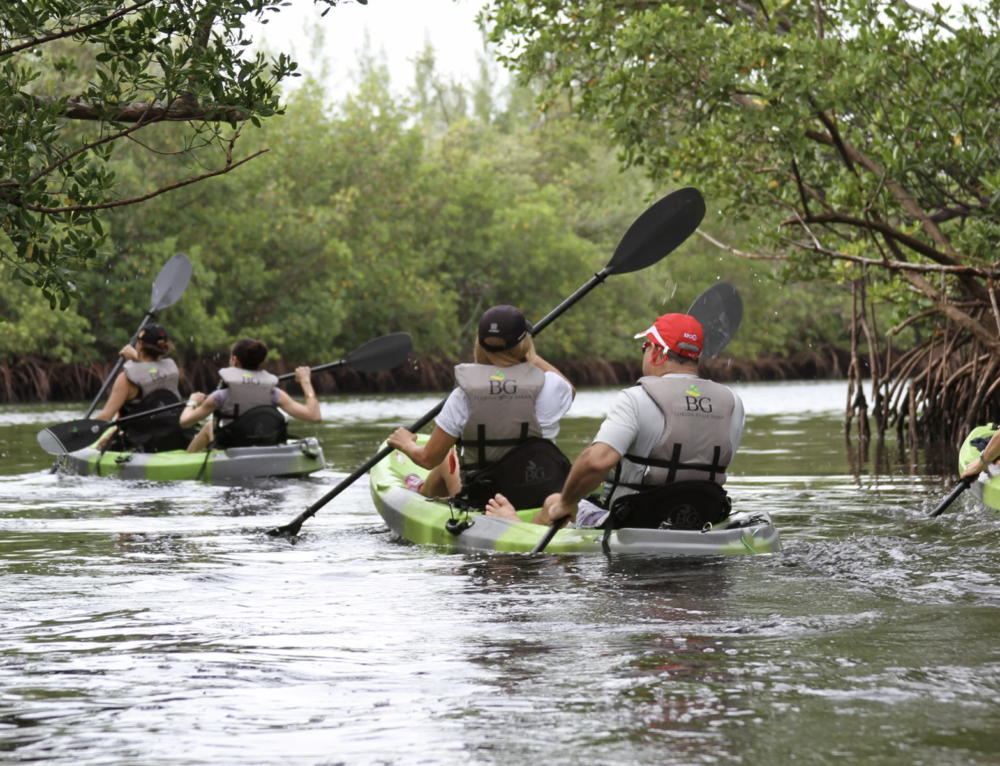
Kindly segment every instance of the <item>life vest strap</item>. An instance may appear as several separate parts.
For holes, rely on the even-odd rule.
[[[516,438],[500,439],[486,439],[486,424],[478,424],[476,441],[474,443],[477,455],[477,461],[472,463],[460,461],[460,468],[465,471],[479,471],[493,464],[486,459],[486,447],[516,447],[526,442],[529,438],[530,423],[522,421],[520,436]],[[462,447],[471,446],[469,442],[459,438],[457,446]]]
[[[696,470],[710,473],[709,481],[715,481],[717,473],[724,473],[729,465],[720,465],[721,447],[715,445],[713,459],[711,464],[680,462],[680,456],[683,445],[675,443],[670,461],[647,457],[645,458],[626,453],[624,458],[637,464],[656,468],[663,468],[668,470],[668,475],[665,484],[675,481],[677,470]],[[650,486],[648,485],[628,485],[623,483],[618,485],[633,488],[637,486]]]

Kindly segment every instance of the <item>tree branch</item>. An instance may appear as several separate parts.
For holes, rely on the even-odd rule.
[[[6,48],[0,49],[0,57],[2,57],[38,46],[49,42],[83,33],[126,15],[150,3],[154,0],[141,0],[133,5],[118,11],[106,17],[85,25],[67,30],[44,37],[32,39],[24,43]]]
[[[24,206],[31,211],[50,214],[89,211],[114,208],[134,204],[145,201],[165,193],[209,178],[225,174],[260,155],[269,151],[269,149],[262,149],[235,163],[228,160],[224,167],[157,190],[146,195],[140,197],[92,205],[71,206],[55,208],[49,208],[31,205]]]
[[[112,105],[99,102],[88,102],[79,97],[72,97],[65,101],[62,116],[70,119],[119,122],[123,123],[177,121],[244,121],[248,114],[240,107],[216,105],[204,106],[187,97],[167,102],[141,102],[122,105]],[[35,108],[46,109],[61,102],[63,99],[47,96],[29,96]],[[23,103],[23,107],[27,108],[27,103]]]
[[[738,250],[717,240],[699,228],[695,232],[715,246],[740,257],[753,260],[787,260],[788,256],[779,254],[771,255],[767,255],[753,254]]]

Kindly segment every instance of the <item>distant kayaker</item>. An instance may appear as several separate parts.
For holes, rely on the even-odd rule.
[[[567,378],[552,365],[537,355],[531,335],[531,327],[520,310],[512,306],[502,305],[488,309],[481,317],[474,352],[474,363],[457,365],[455,369],[457,387],[447,399],[427,444],[418,445],[415,434],[401,427],[387,440],[389,445],[410,457],[414,463],[431,471],[425,481],[412,473],[406,480],[409,487],[427,497],[464,497],[471,505],[482,508],[499,486],[508,486],[506,475],[529,478],[519,482],[528,499],[537,496],[536,506],[564,480],[570,464],[554,445],[560,421],[573,403],[575,390]],[[462,449],[460,454],[451,449],[457,444]],[[490,482],[495,488],[484,489]]]
[[[173,350],[173,345],[164,326],[151,322],[140,330],[135,347],[126,344],[119,353],[125,360],[124,369],[116,378],[105,406],[94,418],[101,420],[112,420],[116,415],[127,416],[181,402],[178,386],[179,371],[175,362],[164,357]],[[117,429],[109,429],[98,444],[103,448],[112,443],[116,449],[152,452],[184,448],[191,436],[182,434],[175,412],[141,419],[129,424],[123,433],[118,433]]]
[[[704,343],[703,327],[695,318],[684,314],[665,314],[635,338],[644,338],[641,377],[637,386],[621,391],[592,443],[576,461],[561,493],[550,496],[532,522],[547,525],[568,515],[577,527],[602,527],[609,519],[609,511],[614,510],[613,526],[691,529],[721,520],[730,512],[723,486],[727,469],[739,446],[745,421],[741,399],[725,386],[697,377],[698,362]],[[518,520],[512,504],[500,493],[488,504],[487,514]],[[600,498],[586,498],[604,481]]]
[[[260,369],[268,354],[268,348],[263,342],[248,338],[236,342],[232,347],[229,367],[220,370],[220,388],[208,396],[198,391],[190,396],[188,406],[180,416],[181,424],[187,426],[214,415],[187,447],[187,452],[198,452],[213,444],[221,448],[244,446],[263,446],[283,443],[288,438],[285,417],[277,410],[278,406],[292,417],[310,423],[321,423],[321,416],[318,400],[312,385],[310,368],[306,366],[295,368],[295,378],[305,393],[305,405],[298,403],[289,394],[278,387],[278,377]]]

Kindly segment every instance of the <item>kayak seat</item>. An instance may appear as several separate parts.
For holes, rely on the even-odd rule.
[[[482,510],[497,493],[502,493],[517,509],[540,508],[547,496],[561,491],[571,468],[571,463],[552,441],[541,438],[530,438],[494,463],[468,477],[461,490],[454,499],[457,504],[471,509]]]
[[[616,499],[606,522],[612,529],[629,528],[688,530],[701,530],[708,524],[718,524],[731,514],[732,505],[724,488],[715,482],[694,480],[669,483],[652,487]]]
[[[250,409],[242,414],[231,423],[223,427],[216,427],[214,432],[216,449],[224,449],[243,447],[272,446],[283,444],[289,439],[286,418],[275,406],[261,405]]]
[[[180,410],[172,410],[138,420],[120,427],[106,448],[112,451],[152,453],[176,450],[184,450],[197,433],[194,428],[182,429],[179,424]],[[153,392],[122,412],[123,415],[134,415],[178,403],[179,399],[168,390],[161,389]]]

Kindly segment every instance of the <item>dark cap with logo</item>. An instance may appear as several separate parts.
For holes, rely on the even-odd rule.
[[[170,340],[166,330],[162,325],[155,323],[149,323],[138,332],[138,340],[149,345],[156,345],[161,341],[165,343]]]
[[[507,305],[501,305],[490,308],[484,313],[480,321],[478,336],[481,345],[488,350],[499,351],[505,351],[511,349],[523,340],[532,330],[532,326],[526,319],[521,311],[515,307]],[[503,346],[484,343],[487,338],[500,338],[503,342]]]

